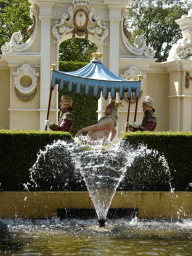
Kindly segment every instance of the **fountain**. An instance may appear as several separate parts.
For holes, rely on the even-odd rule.
[[[153,166],[162,166],[163,173],[168,179],[170,178],[165,159],[156,152],[152,151],[141,145],[137,149],[133,149],[129,144],[121,140],[114,144],[105,146],[99,145],[94,146],[81,144],[77,141],[73,142],[57,141],[51,145],[47,145],[45,149],[39,152],[36,163],[31,169],[31,180],[26,184],[26,188],[32,191],[40,191],[42,188],[51,191],[66,189],[64,190],[73,190],[73,184],[77,182],[77,188],[80,190],[88,189],[97,213],[99,224],[96,219],[83,220],[81,219],[61,219],[57,217],[38,219],[22,219],[16,216],[12,219],[0,219],[3,229],[9,231],[9,240],[0,244],[0,256],[7,255],[95,255],[146,255],[190,255],[192,247],[191,237],[192,225],[191,218],[185,219],[180,218],[180,208],[178,212],[178,219],[167,219],[163,218],[154,220],[144,219],[136,217],[130,220],[126,218],[107,220],[107,226],[105,226],[107,213],[116,190],[120,186],[125,186],[124,180],[129,183],[129,179],[136,179],[135,174],[137,159],[145,170],[148,166],[150,173]],[[142,179],[149,178],[148,173],[142,173],[142,167],[139,175],[142,175]],[[26,192],[23,203],[27,201],[31,193]],[[177,195],[173,193],[167,192],[176,200]],[[152,157],[152,164],[147,160]],[[133,186],[138,187],[137,182]],[[143,182],[141,186],[146,185]]]
[[[121,140],[114,144],[103,146],[101,140],[95,145],[89,145],[93,142],[87,141],[85,145],[78,139],[74,142],[56,141],[51,145],[47,145],[44,151],[39,152],[36,162],[30,171],[31,173],[31,181],[25,186],[31,191],[45,190],[46,187],[49,190],[73,190],[73,184],[75,182],[79,190],[88,190],[94,205],[97,215],[100,228],[101,227],[105,227],[105,224],[109,208],[114,195],[119,185],[124,178],[127,171],[138,157],[145,157],[149,154],[152,159],[151,151],[142,145],[135,150],[127,143]],[[169,174],[168,167],[165,163],[163,174],[166,179],[170,179]],[[85,142],[82,137],[82,141]]]
[[[61,220],[57,219],[31,220],[17,218],[13,220],[11,219],[2,220],[9,228],[11,234],[11,239],[7,245],[0,246],[0,256],[10,255],[14,256],[67,255],[100,255],[104,256],[111,255],[155,255],[159,256],[170,255],[187,255],[191,255],[192,245],[191,237],[192,223],[191,219],[183,220],[140,220],[136,218],[130,221],[123,219],[109,221],[108,226],[104,228],[92,228],[96,224],[96,220]]]
[[[8,230],[7,225],[0,221],[0,244],[5,242],[8,241],[9,237],[9,233]]]
[[[100,227],[104,227],[108,210],[117,187],[124,176],[126,170],[125,168],[128,164],[129,158],[125,151],[120,146],[115,146],[107,150],[105,149],[99,149],[95,150],[94,148],[75,154],[75,158],[76,166],[80,170],[83,175],[86,184],[94,205],[97,214]]]

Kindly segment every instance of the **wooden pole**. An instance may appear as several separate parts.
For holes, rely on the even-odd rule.
[[[47,116],[47,120],[49,120],[50,108],[52,95],[52,91],[55,89],[51,87],[53,86],[50,86],[50,90],[49,99],[48,105]],[[47,131],[47,126],[45,126],[45,131]]]
[[[128,109],[127,118],[126,133],[128,131],[128,127],[129,119],[130,109],[131,97],[129,97]]]
[[[52,92],[54,89],[54,87],[52,87],[52,83],[51,82],[50,87],[49,100],[48,105],[47,116],[47,120],[49,120],[50,108],[51,104]],[[51,72],[56,69],[56,64],[52,64],[51,66],[52,66]],[[45,126],[45,131],[47,131],[47,126]]]
[[[137,113],[138,103],[138,96],[136,99],[135,113],[134,118],[134,122],[136,122]]]

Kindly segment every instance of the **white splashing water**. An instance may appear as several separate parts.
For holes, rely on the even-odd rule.
[[[131,166],[135,158],[142,155],[151,153],[151,150],[147,149],[146,146],[142,145],[135,150],[126,142],[121,140],[116,143],[109,146],[102,147],[102,141],[94,145],[88,141],[84,144],[80,143],[79,139],[75,139],[75,142],[58,141],[53,143],[52,145],[47,145],[44,151],[41,150],[38,155],[37,160],[33,167],[31,169],[31,180],[38,186],[38,180],[43,176],[49,183],[49,178],[46,178],[47,173],[51,173],[52,177],[56,179],[66,179],[67,172],[72,172],[75,176],[79,171],[83,177],[91,197],[99,220],[106,220],[107,213],[116,190],[125,175],[127,167]],[[165,166],[167,164],[165,160],[164,162]],[[82,141],[85,143],[85,140]]]

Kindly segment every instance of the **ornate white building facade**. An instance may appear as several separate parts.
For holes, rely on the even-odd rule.
[[[92,0],[28,0],[31,4],[31,16],[34,21],[33,25],[29,28],[30,37],[27,42],[22,42],[22,36],[20,32],[16,32],[12,35],[11,40],[1,47],[2,53],[0,57],[0,96],[1,108],[0,129],[44,130],[49,97],[49,92],[51,77],[51,64],[56,63],[58,69],[58,56],[60,44],[65,40],[76,37],[86,38],[96,44],[103,55],[103,64],[115,74],[126,79],[137,79],[137,75],[142,75],[141,95],[139,100],[137,122],[141,122],[143,114],[141,106],[142,98],[149,94],[154,100],[154,106],[156,110],[156,115],[158,120],[157,131],[191,131],[192,127],[192,11],[177,21],[183,34],[183,38],[179,40],[177,44],[172,47],[168,61],[163,63],[157,63],[155,59],[153,50],[146,46],[144,38],[138,36],[133,46],[129,41],[129,33],[125,27],[126,15],[125,8],[132,0]],[[119,108],[118,136],[125,131],[125,124],[127,115],[128,103],[125,98],[122,102],[124,106]],[[54,89],[51,104],[50,120],[56,123],[58,115],[58,92]],[[110,102],[100,98],[98,106],[99,119],[104,113],[105,106]],[[134,121],[133,120],[135,105],[131,103],[130,122]]]

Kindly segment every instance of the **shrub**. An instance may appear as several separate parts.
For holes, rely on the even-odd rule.
[[[74,173],[74,167],[69,154],[65,150],[62,146],[58,148],[58,151],[54,154],[50,147],[59,140],[69,143],[73,141],[72,137],[69,133],[57,132],[27,131],[0,130],[0,180],[3,190],[12,191],[23,191],[24,188],[23,183],[31,182],[30,177],[30,169],[34,164],[40,151],[45,151],[46,145],[50,145],[49,151],[49,157],[42,158],[34,173],[34,177],[35,183],[30,185],[32,190],[72,190],[77,191],[86,190],[84,182],[80,173]],[[131,191],[135,190],[144,191],[148,191],[169,190],[169,182],[171,177],[172,186],[177,191],[183,191],[187,189],[189,182],[192,182],[192,173],[191,169],[192,163],[192,133],[155,132],[139,132],[135,133],[126,133],[122,136],[124,145],[129,144],[136,150],[138,146],[143,145],[147,146],[148,153],[145,153],[136,157],[131,167],[127,167],[127,171],[124,179],[117,190],[126,190]],[[62,164],[57,161],[58,157],[66,159]],[[169,170],[168,172],[165,160],[167,161]]]
[[[170,132],[138,132],[133,134],[131,133],[124,133],[123,138],[136,148],[141,143],[145,145],[150,149],[157,150],[159,153],[164,155],[169,167],[171,178],[172,187],[179,191],[183,191],[187,189],[188,185],[192,180],[192,168],[191,170],[192,162],[192,132],[186,133],[188,132],[174,132],[168,131]]]

